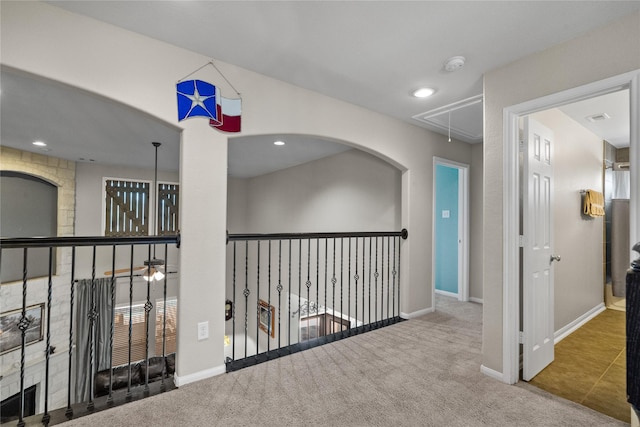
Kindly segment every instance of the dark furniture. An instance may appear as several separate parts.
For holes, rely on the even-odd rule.
[[[626,324],[627,346],[627,390],[628,400],[640,418],[640,263],[628,271],[626,278]]]
[[[160,380],[162,376],[163,368],[166,368],[166,376],[171,377],[175,371],[175,352],[163,358],[162,356],[157,356],[149,358],[149,383]],[[109,394],[109,379],[110,381],[109,368],[96,373],[94,377],[94,396],[97,397]],[[128,384],[129,365],[122,365],[112,368],[113,373],[112,378],[112,390],[126,388]],[[131,385],[134,386],[144,384],[146,380],[147,370],[147,365],[146,361],[136,362],[131,364]]]

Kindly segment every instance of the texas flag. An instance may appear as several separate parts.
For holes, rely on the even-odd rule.
[[[177,94],[178,116],[179,121],[192,117],[202,116],[215,120],[219,120],[218,99],[219,99],[218,90],[213,84],[199,80],[189,80],[180,82],[176,86]]]
[[[210,118],[210,126],[214,127],[221,131],[233,133],[240,132],[241,130],[241,99],[232,99],[219,96],[217,98],[217,118]]]

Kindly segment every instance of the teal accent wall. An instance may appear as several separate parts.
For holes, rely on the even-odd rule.
[[[459,171],[455,168],[442,165],[436,165],[436,198],[435,239],[435,289],[458,294],[458,216],[459,212],[458,199]],[[443,218],[443,211],[449,211],[449,218]]]

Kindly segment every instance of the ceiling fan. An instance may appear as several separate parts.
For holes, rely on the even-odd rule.
[[[135,266],[132,268],[124,268],[103,272],[107,276],[115,275],[117,276],[123,274],[137,276],[141,275],[146,281],[159,281],[163,279],[166,274],[176,273],[173,271],[166,272],[164,260],[155,258],[144,261],[144,265],[140,266]]]
[[[132,276],[135,271],[139,271],[145,281],[159,281],[164,278],[166,273],[165,268],[165,260],[156,258],[155,249],[155,244],[153,250],[153,257],[144,261],[144,265],[131,268],[126,268],[109,271],[104,271],[106,276],[116,275],[126,273]],[[155,149],[154,189],[154,207],[153,211],[154,218],[157,222],[158,194],[157,180],[158,164],[158,147],[162,144],[159,142],[151,142]],[[174,273],[173,271],[168,273]]]

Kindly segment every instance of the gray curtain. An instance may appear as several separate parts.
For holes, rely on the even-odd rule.
[[[78,280],[76,288],[76,311],[75,316],[76,328],[75,341],[76,345],[75,358],[76,374],[75,378],[76,402],[89,401],[90,365],[90,324],[89,315],[91,308],[92,279]],[[111,351],[110,342],[111,320],[113,308],[111,297],[111,278],[97,278],[95,282],[95,291],[94,298],[97,315],[95,327],[94,346],[94,373],[111,367]]]

